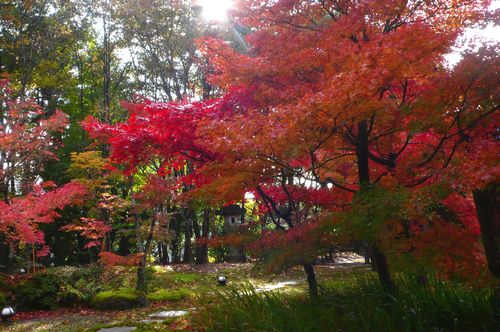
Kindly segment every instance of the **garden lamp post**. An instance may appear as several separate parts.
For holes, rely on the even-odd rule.
[[[9,306],[6,306],[2,309],[1,314],[1,320],[5,322],[9,321],[15,314],[15,312],[13,308]]]
[[[217,282],[218,282],[220,286],[225,286],[227,283],[227,278],[224,276],[222,275],[217,278]]]

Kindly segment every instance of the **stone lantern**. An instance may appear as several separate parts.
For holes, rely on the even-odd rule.
[[[237,233],[239,230],[240,226],[245,224],[245,209],[237,204],[226,206],[221,209],[220,214],[224,219],[224,234]],[[229,247],[229,252],[227,256],[227,261],[235,263],[240,262],[246,262],[246,256],[244,252],[239,248]]]
[[[244,220],[245,210],[238,205],[234,204],[235,205],[231,205],[223,207],[220,214],[224,217],[224,229],[225,233],[233,232],[237,231],[240,225],[244,224]]]

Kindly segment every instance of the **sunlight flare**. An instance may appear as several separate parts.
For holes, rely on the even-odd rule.
[[[233,0],[198,0],[197,3],[201,8],[203,18],[209,21],[222,21],[226,20],[228,11],[233,8]]]

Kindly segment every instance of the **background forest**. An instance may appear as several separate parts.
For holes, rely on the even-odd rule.
[[[154,169],[144,169],[134,184],[122,176],[116,176],[106,168],[109,153],[106,146],[93,144],[79,123],[90,115],[108,124],[126,120],[129,113],[120,105],[123,101],[147,98],[156,102],[165,102],[214,97],[217,92],[205,79],[203,57],[196,50],[195,39],[205,34],[219,35],[232,38],[232,34],[219,25],[213,26],[204,22],[188,2],[150,1],[135,1],[132,7],[129,1],[2,1],[1,10],[2,14],[0,68],[3,79],[8,81],[9,94],[3,89],[3,102],[18,100],[34,100],[29,107],[37,108],[37,118],[28,120],[50,119],[60,111],[67,115],[66,123],[51,131],[51,141],[42,146],[26,146],[26,157],[13,153],[3,156],[2,193],[4,202],[31,190],[23,187],[43,181],[63,185],[75,179],[84,184],[89,192],[84,205],[65,209],[61,216],[50,223],[39,225],[45,237],[36,241],[9,242],[1,241],[0,266],[5,271],[24,266],[31,260],[32,248],[38,253],[45,242],[51,249],[51,255],[39,257],[41,264],[85,264],[97,261],[100,247],[96,248],[77,232],[61,231],[62,227],[80,220],[90,227],[100,228],[95,219],[111,227],[105,234],[105,250],[125,255],[136,251],[134,222],[129,213],[132,200],[132,186],[139,186]],[[203,224],[205,208],[199,207],[177,213],[169,224],[169,235],[155,239],[155,258],[162,263],[195,262],[194,238],[206,237],[208,233],[207,224]],[[206,249],[201,248],[197,255],[199,261],[206,262]],[[3,121],[7,124],[6,109],[4,103]],[[213,223],[215,215],[204,217]]]

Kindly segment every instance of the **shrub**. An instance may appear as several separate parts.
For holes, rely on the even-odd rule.
[[[129,288],[133,288],[136,284],[136,268],[127,267],[119,266],[114,266],[116,267],[107,268],[103,271],[102,278],[101,282],[108,287],[106,290],[110,289]]]
[[[60,281],[57,276],[44,273],[34,274],[30,279],[24,280],[17,284],[14,291],[16,303],[19,308],[24,310],[45,309],[56,309],[59,305],[58,295],[60,288]]]
[[[1,307],[7,304],[7,300],[9,299],[8,293],[9,295],[11,288],[7,282],[5,277],[2,275],[0,275],[0,310],[1,308]]]
[[[28,279],[22,281],[14,287],[14,293],[18,307],[22,310],[43,309],[54,309],[60,306],[70,306],[88,304],[97,292],[101,290],[100,283],[103,269],[97,266],[77,267],[64,266],[50,269],[44,272],[38,273]]]
[[[78,267],[70,266],[63,266],[52,268],[47,271],[48,274],[57,275],[63,282],[68,283],[74,284],[80,280],[84,280],[88,282],[96,283],[101,281],[104,270],[101,266],[97,265],[89,265],[87,266]]]
[[[0,293],[0,307],[3,307],[7,302],[7,296],[1,292]]]
[[[136,307],[147,306],[147,299],[144,293],[133,289],[121,288],[123,289],[115,290],[105,291],[97,293],[91,301],[92,307],[102,310],[121,310],[128,309]]]
[[[150,301],[155,302],[167,301],[172,302],[177,302],[182,300],[192,295],[192,293],[190,290],[183,288],[179,289],[169,290],[164,289],[160,289],[154,292],[147,295],[147,299]]]
[[[57,275],[60,282],[60,290],[58,294],[59,305],[66,306],[88,304],[95,295],[98,292],[102,290],[100,285],[103,271],[102,267],[95,265],[83,267],[70,267],[68,266],[55,268],[50,270],[49,274],[53,275]]]
[[[0,291],[4,291],[8,289],[8,284],[5,277],[4,276],[0,274]]]

